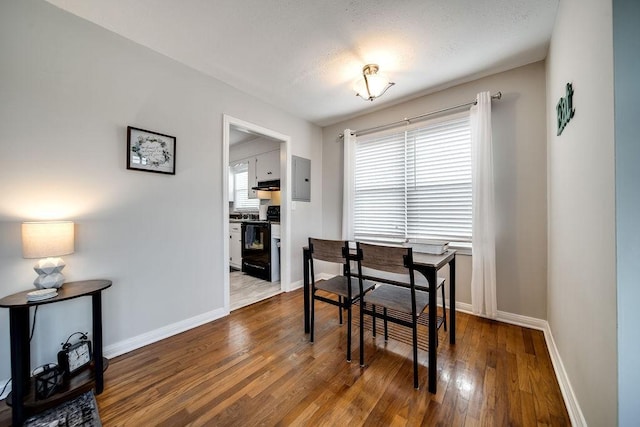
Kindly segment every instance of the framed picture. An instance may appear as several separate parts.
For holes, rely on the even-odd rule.
[[[127,129],[127,169],[169,174],[175,175],[176,137],[162,134],[129,126]]]

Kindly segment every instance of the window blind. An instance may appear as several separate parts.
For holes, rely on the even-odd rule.
[[[248,196],[249,187],[248,182],[248,163],[245,162],[234,165],[232,168],[234,183],[234,211],[251,210],[257,210],[260,202],[259,199],[249,199]]]
[[[472,198],[471,175],[471,155],[469,117],[465,115],[437,122],[423,123],[421,127],[377,137],[373,135],[356,141],[355,156],[354,237],[359,240],[403,241],[409,238],[426,238],[465,242],[471,242],[471,208]]]

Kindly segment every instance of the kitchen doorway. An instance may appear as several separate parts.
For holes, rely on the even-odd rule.
[[[224,305],[227,312],[256,302],[284,291],[288,291],[290,287],[290,205],[288,201],[290,197],[290,137],[272,130],[224,114],[223,121],[223,189],[223,235],[231,237],[224,240],[225,267],[224,288]],[[240,212],[234,212],[231,208],[234,198],[230,185],[234,178],[233,171],[238,165],[242,166],[236,159],[229,156],[233,146],[237,147],[243,143],[243,151],[249,147],[261,146],[276,156],[274,161],[277,165],[274,170],[279,178],[279,191],[274,199],[260,204],[262,208],[278,203],[278,213],[277,222],[273,216],[267,221],[274,234],[273,239],[269,240],[271,253],[278,258],[276,267],[274,260],[269,264],[268,269],[272,265],[278,269],[279,281],[269,275],[270,281],[251,272],[256,268],[255,263],[238,263],[237,254],[233,260],[238,244],[250,244],[243,235],[241,243],[235,242],[238,238],[237,230],[242,227],[242,232],[246,233],[246,225],[254,222],[263,224],[266,220],[263,216],[266,209],[259,209],[255,213],[251,210],[254,206],[249,202],[250,207]],[[237,157],[237,149],[233,154]],[[273,153],[274,147],[278,153]]]

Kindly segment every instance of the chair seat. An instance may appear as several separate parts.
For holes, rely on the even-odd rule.
[[[411,290],[408,288],[402,288],[397,286],[381,284],[364,296],[364,303],[399,311],[405,313],[412,313]],[[420,291],[416,291],[416,313],[420,314],[428,306],[429,300],[429,296],[428,292]]]
[[[315,285],[316,289],[322,290],[334,294],[344,297],[348,297],[347,277],[343,276],[335,276],[329,279],[317,282]],[[351,293],[352,297],[357,297],[360,292],[358,278],[351,278]],[[365,280],[363,283],[363,292],[367,292],[375,286],[375,283]]]
[[[406,313],[412,313],[411,300],[411,292],[409,288],[402,288],[397,286],[381,284],[366,295],[364,299],[366,303],[388,308]],[[429,292],[416,290],[416,309],[418,314],[423,312],[429,303]],[[437,278],[437,284],[436,289],[444,285],[445,278]]]

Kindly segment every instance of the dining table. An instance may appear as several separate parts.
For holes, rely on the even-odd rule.
[[[450,344],[455,345],[456,314],[455,305],[455,270],[456,250],[450,249],[441,254],[431,254],[413,251],[413,267],[427,279],[427,286],[416,286],[416,289],[428,291],[429,295],[429,307],[437,307],[437,272],[448,264],[449,268],[449,311],[448,328]],[[437,336],[438,331],[437,310],[428,310],[428,391],[435,394],[437,390]],[[303,251],[303,269],[304,309],[304,333],[310,333],[310,320],[311,286],[310,268],[312,260],[309,246],[304,246]]]

